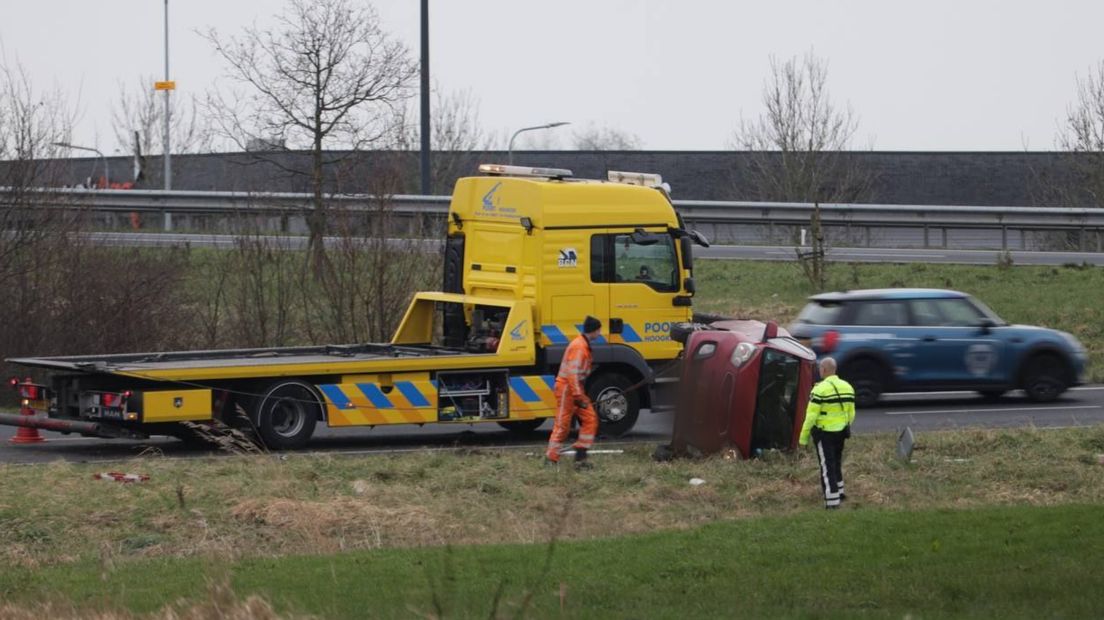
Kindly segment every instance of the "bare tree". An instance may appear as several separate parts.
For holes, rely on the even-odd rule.
[[[36,255],[35,247],[64,231],[71,222],[71,212],[43,206],[58,200],[45,188],[58,185],[62,173],[56,160],[61,156],[59,143],[69,142],[75,114],[58,91],[38,92],[21,66],[0,65],[0,232],[0,282],[14,282],[34,268],[35,260],[48,258]]]
[[[858,164],[849,151],[859,123],[849,106],[842,109],[833,103],[827,91],[827,65],[810,52],[801,57],[794,57],[782,62],[773,57],[770,61],[770,73],[764,84],[762,96],[765,112],[752,121],[742,119],[732,139],[733,148],[750,151],[746,178],[738,178],[734,189],[741,195],[771,201],[826,203],[853,202],[870,198],[873,176]],[[814,244],[810,252],[797,251],[805,272],[814,286],[822,290],[826,284],[826,271],[824,262],[825,238],[819,207],[810,224]]]
[[[742,119],[732,139],[732,147],[753,152],[749,172],[750,187],[740,188],[752,192],[761,200],[808,202],[851,202],[866,198],[871,192],[872,176],[857,164],[848,152],[858,127],[858,120],[849,107],[841,108],[832,102],[827,91],[828,66],[810,52],[800,58],[794,57],[782,62],[773,57],[770,61],[770,73],[764,84],[762,96],[765,112],[752,121]]]
[[[479,121],[479,101],[467,90],[444,93],[436,86],[433,91],[434,102],[431,111],[431,121],[432,131],[431,146],[433,153],[431,160],[431,192],[439,194],[450,193],[457,177],[472,173],[480,161],[480,154],[489,150],[495,140],[495,136],[487,132]],[[401,151],[417,151],[420,147],[420,124],[415,120],[418,114],[409,106],[403,109],[402,131],[397,134],[395,149]],[[417,187],[416,179],[412,177],[405,187]]]
[[[1067,108],[1065,122],[1060,127],[1057,139],[1059,149],[1068,153],[1069,172],[1072,176],[1060,193],[1064,203],[1069,205],[1104,207],[1104,61],[1098,61],[1083,79],[1079,75],[1076,80],[1076,98]]]
[[[159,155],[164,153],[164,98],[152,88],[155,79],[151,76],[143,76],[131,88],[121,83],[118,103],[112,114],[112,128],[119,147],[129,154],[134,148],[135,131],[138,137],[138,152],[143,155]],[[194,97],[178,98],[173,100],[170,121],[170,132],[171,146],[174,153],[206,152],[212,149],[211,129],[198,114],[198,106]]]
[[[251,139],[276,140],[290,148],[307,148],[312,155],[309,170],[294,169],[276,157],[267,161],[290,173],[306,175],[313,194],[312,209],[308,219],[312,263],[317,271],[325,264],[326,202],[326,170],[348,154],[327,156],[326,149],[343,148],[355,152],[389,137],[396,109],[408,96],[417,71],[404,46],[381,29],[377,14],[370,5],[349,0],[290,0],[285,12],[277,16],[275,29],[267,31],[247,27],[240,36],[224,36],[211,29],[205,35],[228,66],[230,79],[246,90],[230,94],[210,93],[207,104],[221,133],[244,151]]]
[[[573,134],[574,147],[578,150],[599,151],[612,150],[616,151],[631,150],[640,150],[643,141],[635,134],[618,129],[590,124],[584,129]]]

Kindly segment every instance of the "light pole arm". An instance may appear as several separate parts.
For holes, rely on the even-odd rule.
[[[52,143],[55,146],[77,150],[87,151],[96,153],[102,159],[104,166],[105,190],[109,185],[110,181],[110,177],[108,161],[105,155],[98,148],[80,146],[62,142]]]
[[[508,144],[508,164],[512,164],[512,154],[514,141],[519,134],[528,131],[554,128],[570,124],[569,122],[555,122],[541,125],[522,128],[514,132],[511,137]]]

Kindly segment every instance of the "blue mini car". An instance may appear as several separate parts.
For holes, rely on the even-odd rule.
[[[1041,402],[1053,400],[1071,386],[1082,382],[1087,360],[1086,350],[1073,335],[1056,330],[1006,323],[981,302],[964,293],[949,290],[901,288],[824,293],[812,296],[789,330],[793,336],[815,350],[819,357],[833,356],[839,364],[839,375],[854,385],[859,406],[874,404],[884,392],[935,390],[974,390],[994,399],[1012,389],[1023,389],[1030,399]]]

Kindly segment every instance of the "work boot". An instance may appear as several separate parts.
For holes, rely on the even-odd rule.
[[[577,448],[575,454],[575,468],[578,470],[588,470],[593,469],[593,464],[588,461],[587,448]]]

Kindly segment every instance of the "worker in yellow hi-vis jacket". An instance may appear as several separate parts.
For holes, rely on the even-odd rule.
[[[845,497],[842,470],[842,458],[845,440],[850,437],[850,426],[855,418],[855,392],[851,385],[836,375],[837,365],[833,358],[827,357],[819,362],[820,376],[824,378],[813,387],[799,439],[800,445],[808,445],[811,436],[816,448],[820,471],[820,476],[827,509],[837,509]]]

